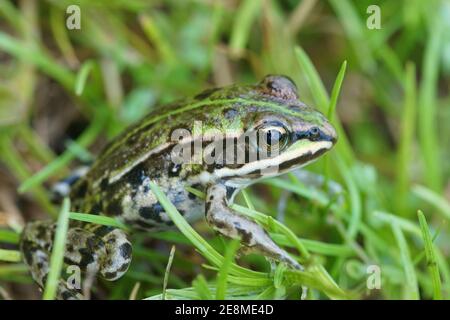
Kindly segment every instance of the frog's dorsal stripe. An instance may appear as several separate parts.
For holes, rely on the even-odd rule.
[[[205,106],[212,105],[221,105],[239,103],[243,105],[248,105],[264,107],[271,108],[279,112],[296,116],[301,116],[305,118],[305,120],[313,122],[316,119],[307,119],[304,114],[294,111],[290,110],[284,106],[273,102],[257,100],[246,99],[240,98],[234,98],[230,99],[223,99],[209,100],[209,99],[194,103],[186,105],[186,106],[160,115],[156,115],[147,120],[144,117],[144,120],[132,130],[127,134],[123,136],[121,140],[113,144],[116,146],[109,149],[102,156],[107,156],[113,152],[122,145],[122,143],[137,132],[142,128],[162,120],[170,116],[174,115],[195,109]]]

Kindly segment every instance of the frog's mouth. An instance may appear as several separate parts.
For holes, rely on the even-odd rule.
[[[234,179],[240,179],[244,180],[249,179],[257,179],[267,177],[276,176],[286,172],[303,166],[313,161],[333,147],[333,141],[321,141],[313,142],[304,140],[300,140],[295,143],[285,151],[279,155],[273,158],[264,159],[246,164],[238,168],[229,168],[225,167],[220,169],[215,172],[216,176],[227,180]]]

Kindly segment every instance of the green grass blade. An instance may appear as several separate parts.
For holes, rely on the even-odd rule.
[[[115,227],[126,230],[128,230],[128,227],[126,225],[114,218],[106,216],[89,214],[73,212],[69,212],[69,218],[75,220],[98,224]]]
[[[330,99],[323,83],[321,80],[319,75],[313,64],[307,55],[301,47],[295,47],[295,51],[298,63],[304,72],[315,103],[320,111],[326,114],[330,106]],[[355,158],[346,134],[342,127],[341,123],[337,121],[333,122],[339,136],[339,142],[336,146],[336,148],[346,161],[346,162],[353,163]],[[335,92],[337,98],[338,93],[337,88]],[[342,71],[342,78],[344,75],[344,71]]]
[[[219,270],[217,275],[217,279],[216,300],[224,300],[226,295],[227,287],[227,278],[229,274],[229,270],[234,260],[234,256],[239,246],[239,241],[235,240],[232,240],[227,247],[222,265]]]
[[[393,223],[392,222],[391,227],[397,242],[399,249],[400,258],[402,262],[402,267],[404,268],[404,272],[406,280],[406,284],[405,293],[409,295],[405,298],[415,300],[420,299],[419,289],[418,284],[417,277],[412,260],[411,259],[409,248],[407,242],[401,229],[397,224]]]
[[[314,66],[308,56],[302,48],[297,46],[295,49],[295,52],[300,65],[304,71],[316,105],[322,112],[327,112],[326,107],[329,106],[329,97],[327,92]]]
[[[200,299],[205,300],[213,300],[213,296],[211,293],[211,289],[210,291],[209,286],[204,276],[200,274],[196,278],[193,282],[193,286],[195,290],[199,296]]]
[[[405,215],[407,210],[406,205],[410,179],[410,170],[409,170],[411,162],[415,160],[411,158],[413,153],[414,133],[415,129],[416,109],[416,76],[415,65],[412,63],[408,63],[406,67],[405,83],[404,87],[405,89],[404,98],[403,113],[401,125],[400,142],[397,155],[397,163],[396,192],[395,196],[397,200],[397,210],[401,215]]]
[[[0,242],[4,242],[13,244],[17,244],[19,241],[20,237],[19,233],[9,230],[1,230],[0,228]]]
[[[19,262],[21,259],[21,254],[19,251],[13,250],[0,249],[0,261],[13,262]]]
[[[91,60],[87,60],[89,61],[84,62],[81,67],[78,73],[77,74],[75,82],[75,87],[74,91],[77,96],[81,96],[83,92],[89,75],[94,66],[94,62]]]
[[[262,2],[261,0],[245,0],[240,5],[235,18],[230,38],[230,46],[231,50],[234,55],[240,55],[244,50],[248,41],[252,25],[256,18],[260,10]]]
[[[53,300],[56,295],[60,276],[63,265],[66,237],[68,229],[69,224],[69,220],[70,200],[66,197],[63,202],[61,210],[58,219],[56,231],[50,261],[50,269],[45,286],[43,297],[44,300]]]
[[[437,110],[436,99],[438,82],[440,57],[440,48],[443,42],[444,26],[443,15],[438,15],[430,27],[428,41],[425,51],[423,65],[423,78],[419,93],[419,115],[418,119],[419,123],[419,135],[424,163],[424,172],[427,186],[436,191],[440,191],[442,187],[442,176],[440,158],[439,136],[436,125],[437,115]]]
[[[175,246],[172,246],[169,256],[168,262],[166,268],[164,276],[163,287],[162,296],[162,300],[165,300],[166,296],[167,283],[168,283],[170,271],[175,253]]]
[[[335,81],[332,91],[327,116],[331,121],[334,115],[339,95],[344,78],[347,66],[347,61],[344,61],[342,64]]]
[[[413,191],[418,197],[432,205],[442,213],[447,219],[450,219],[450,203],[444,198],[435,192],[423,186],[417,185],[413,187]]]
[[[427,263],[428,268],[431,275],[433,287],[433,299],[437,300],[441,300],[442,298],[441,281],[438,266],[435,255],[435,250],[430,233],[426,219],[423,213],[419,210],[417,214],[422,232],[422,235],[425,247],[425,251]]]
[[[156,184],[150,181],[150,188],[169,216],[180,231],[184,234],[206,259],[216,266],[220,266],[223,262],[223,257],[206,241],[192,228],[176,209],[174,205],[170,202],[166,196]],[[263,273],[254,271],[243,268],[234,264],[231,268],[232,272],[238,275],[243,276],[260,278],[261,277],[265,278],[267,276]]]

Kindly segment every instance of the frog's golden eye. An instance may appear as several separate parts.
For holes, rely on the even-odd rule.
[[[286,128],[282,126],[267,126],[259,129],[259,140],[260,138],[259,147],[262,148],[266,147],[270,150],[275,150],[273,149],[281,150],[287,145],[289,136]]]

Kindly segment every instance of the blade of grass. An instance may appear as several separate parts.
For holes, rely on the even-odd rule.
[[[161,57],[167,64],[171,65],[176,62],[176,58],[174,52],[172,48],[168,42],[168,38],[163,35],[157,25],[155,20],[152,16],[144,14],[139,15],[139,22],[144,32],[149,40],[154,44],[158,51]]]
[[[396,192],[397,210],[402,215],[406,215],[407,205],[406,205],[410,179],[410,173],[409,169],[412,159],[414,138],[416,111],[416,76],[415,65],[412,63],[407,63],[404,84],[405,91],[404,96],[403,114],[401,126],[400,141],[397,156],[397,163]]]
[[[213,300],[213,297],[210,290],[207,282],[204,276],[200,274],[196,278],[193,282],[193,286],[200,298],[200,299],[205,300]]]
[[[341,88],[344,78],[347,66],[347,61],[344,61],[342,64],[335,81],[332,91],[329,105],[327,114],[327,118],[331,121],[333,119],[337,102]]]
[[[81,96],[83,92],[89,75],[94,66],[94,61],[90,60],[86,60],[82,65],[79,71],[76,76],[75,85],[75,90],[74,88],[75,93],[77,96]]]
[[[241,190],[241,193],[244,199],[246,204],[250,209],[254,210],[255,208],[246,190]]]
[[[13,262],[19,262],[21,259],[21,255],[19,251],[13,250],[0,249],[0,261]]]
[[[304,72],[315,103],[320,111],[326,114],[326,107],[330,107],[330,99],[317,71],[308,56],[301,47],[295,47],[295,51],[298,63]],[[348,163],[353,163],[355,158],[346,134],[342,127],[341,123],[338,121],[333,122],[339,136],[339,142],[335,147]]]
[[[433,300],[442,300],[441,282],[440,275],[435,255],[435,249],[432,240],[428,225],[425,217],[422,211],[419,210],[417,214],[422,232],[423,239],[425,247],[426,258],[427,262],[427,266],[431,275],[433,287]]]
[[[400,227],[396,223],[392,223],[391,227],[397,242],[399,249],[400,258],[402,262],[402,266],[404,270],[404,274],[406,279],[406,284],[405,293],[409,295],[405,298],[415,300],[420,299],[419,289],[417,280],[417,276],[412,262],[408,245],[403,233]]]
[[[124,224],[115,218],[110,217],[106,216],[89,214],[73,212],[69,212],[69,218],[75,220],[98,224],[115,227],[125,230],[128,230],[128,227]]]
[[[165,272],[164,276],[163,287],[162,296],[162,300],[165,300],[166,294],[167,285],[169,278],[170,271],[172,264],[175,252],[175,248],[177,248],[173,245],[170,252],[168,261]]]
[[[252,25],[257,17],[260,10],[262,4],[262,0],[244,0],[240,5],[236,14],[230,38],[230,45],[231,51],[233,55],[237,56],[241,55],[245,48],[247,44],[250,34]]]
[[[191,242],[200,252],[205,258],[216,266],[220,266],[223,262],[223,257],[191,227],[181,215],[172,203],[168,200],[166,196],[154,182],[150,182],[150,188],[169,216],[178,228]],[[264,273],[249,270],[233,264],[231,269],[236,275],[259,278],[266,278],[266,274]]]
[[[229,270],[233,261],[234,256],[239,246],[239,241],[235,240],[232,240],[227,247],[222,265],[219,270],[217,275],[217,279],[216,300],[224,300],[226,295],[227,287],[227,279],[229,274]]]
[[[421,145],[424,164],[424,169],[425,179],[428,187],[437,192],[441,191],[442,185],[442,177],[440,157],[439,137],[436,122],[437,109],[436,100],[438,82],[440,57],[440,48],[443,42],[444,28],[443,16],[438,14],[429,29],[429,35],[423,59],[423,79],[419,90],[418,129],[420,145]]]
[[[55,298],[61,272],[63,266],[64,254],[66,239],[69,223],[69,217],[70,201],[68,198],[64,198],[57,224],[50,261],[50,269],[45,286],[43,297],[44,300],[52,300]]]
[[[19,242],[20,236],[18,233],[10,230],[1,230],[0,228],[0,242],[4,242],[13,244],[17,244]]]
[[[438,194],[431,190],[423,186],[417,185],[413,187],[413,191],[418,197],[432,205],[437,209],[448,219],[450,219],[450,205],[446,199],[442,197]]]

